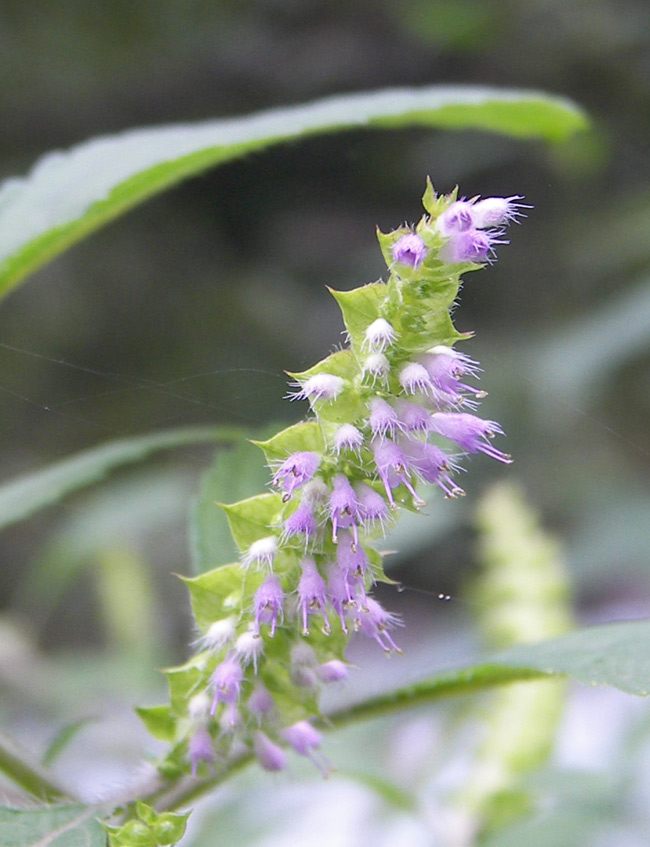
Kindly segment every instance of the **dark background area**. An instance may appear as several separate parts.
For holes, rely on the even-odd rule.
[[[474,457],[463,480],[468,502],[443,504],[447,518],[398,565],[395,575],[412,587],[432,592],[461,590],[473,567],[472,504],[492,481],[515,478],[564,542],[581,612],[588,619],[648,616],[649,503],[650,159],[646,137],[650,110],[650,8],[645,0],[534,0],[302,2],[298,0],[239,2],[73,2],[4,2],[0,8],[1,109],[0,175],[24,174],[43,152],[130,127],[235,115],[348,91],[450,82],[540,89],[572,97],[591,114],[592,130],[558,147],[472,132],[358,131],[283,145],[204,174],[138,208],[48,265],[2,303],[0,314],[0,428],[4,480],[111,438],[185,424],[230,422],[249,427],[297,419],[302,410],[285,402],[285,369],[299,371],[328,353],[340,339],[340,315],[324,286],[346,289],[377,279],[384,271],[373,232],[417,220],[427,173],[441,192],[458,185],[465,196],[521,194],[534,206],[493,267],[467,278],[455,322],[477,334],[465,351],[482,362],[488,397],[481,413],[502,423],[516,461],[511,469]],[[116,544],[133,556],[161,605],[152,620],[163,660],[181,654],[189,626],[184,591],[169,572],[190,572],[184,514],[212,451],[197,447],[164,455],[7,531],[3,534],[0,597],[45,645],[102,639],[100,568],[95,567]],[[44,572],[59,574],[50,590]]]

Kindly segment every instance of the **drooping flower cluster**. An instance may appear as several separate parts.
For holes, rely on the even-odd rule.
[[[401,622],[371,596],[373,584],[383,576],[381,557],[373,545],[403,509],[418,510],[425,504],[417,490],[421,483],[435,484],[448,499],[464,494],[456,479],[463,456],[481,452],[506,464],[512,460],[492,443],[503,432],[496,422],[482,419],[475,413],[485,392],[477,386],[480,365],[453,345],[464,338],[453,326],[449,312],[457,297],[461,274],[493,259],[495,245],[503,243],[504,227],[522,214],[521,197],[457,200],[455,195],[437,197],[429,183],[423,201],[426,213],[415,228],[378,235],[389,270],[389,278],[349,292],[332,292],[342,311],[350,345],[303,373],[295,374],[290,399],[309,402],[311,416],[260,445],[272,470],[271,491],[224,508],[241,555],[240,561],[188,581],[197,622],[204,633],[197,642],[198,652],[184,667],[170,671],[171,705],[166,713],[166,738],[177,743],[164,768],[187,768],[195,775],[244,744],[269,771],[286,767],[286,745],[327,771],[328,763],[317,753],[321,736],[308,720],[317,716],[320,686],[342,680],[348,675],[343,651],[354,630],[374,640],[388,653],[399,650],[392,633]],[[154,715],[142,715],[161,734],[160,707]]]

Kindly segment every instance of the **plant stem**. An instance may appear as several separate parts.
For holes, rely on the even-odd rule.
[[[60,800],[72,802],[79,802],[70,793],[59,785],[47,770],[38,765],[28,762],[24,751],[13,741],[4,734],[0,734],[0,770],[16,784],[37,799],[49,802]]]
[[[415,707],[441,699],[485,690],[490,687],[502,686],[515,682],[549,677],[548,675],[530,668],[520,668],[489,664],[438,674],[435,678],[422,681],[353,705],[327,715],[322,722],[323,728],[333,728]],[[141,799],[159,811],[171,811],[186,808],[188,803],[206,794],[224,782],[233,774],[254,761],[253,753],[246,753],[225,763],[219,772],[204,780],[188,779],[178,784],[164,787]]]

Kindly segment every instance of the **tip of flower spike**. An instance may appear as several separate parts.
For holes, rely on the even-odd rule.
[[[417,269],[424,259],[428,250],[421,237],[414,233],[407,233],[397,240],[392,248],[392,255],[395,262]]]

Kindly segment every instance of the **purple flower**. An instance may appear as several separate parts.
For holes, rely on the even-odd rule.
[[[355,488],[359,509],[359,513],[365,525],[370,529],[374,524],[379,523],[384,532],[390,516],[390,511],[382,495],[365,483],[356,483]]]
[[[474,204],[473,209],[474,225],[479,229],[503,226],[517,220],[518,217],[525,216],[521,209],[527,209],[533,207],[517,202],[524,198],[516,195],[507,198],[499,197],[489,197]]]
[[[362,633],[368,637],[374,638],[385,652],[401,652],[388,632],[390,628],[403,625],[399,617],[383,609],[379,603],[372,598],[368,596],[365,606],[360,609],[359,620],[359,626]]]
[[[344,380],[340,377],[336,375],[325,373],[319,373],[310,377],[303,382],[298,384],[299,390],[288,395],[290,399],[294,400],[299,399],[308,399],[312,404],[317,401],[329,402],[337,398],[343,389],[344,385]]]
[[[293,454],[280,464],[273,477],[272,484],[277,487],[282,487],[285,492],[284,500],[288,500],[296,489],[302,486],[313,478],[320,464],[321,458],[317,452],[301,451]]]
[[[395,505],[392,490],[402,484],[407,488],[412,495],[416,504],[423,505],[409,480],[408,462],[405,455],[398,445],[390,441],[380,441],[373,446],[376,468],[385,488],[387,497],[391,506]]]
[[[366,593],[364,583],[364,579],[368,566],[368,562],[366,554],[363,547],[355,545],[351,537],[347,534],[340,539],[337,550],[337,561],[341,572],[348,585],[354,585],[361,603],[365,603],[366,599]]]
[[[287,764],[287,759],[285,751],[274,743],[262,732],[258,730],[255,732],[253,746],[254,752],[262,767],[266,770],[273,772],[284,770]]]
[[[212,675],[211,681],[214,691],[214,696],[210,712],[213,717],[217,706],[220,702],[230,704],[230,723],[234,726],[236,722],[236,703],[239,697],[243,678],[243,671],[238,661],[234,657],[229,657],[219,664]]]
[[[399,417],[401,428],[404,432],[419,432],[425,434],[431,430],[430,419],[431,412],[422,406],[402,399],[396,401],[395,408]]]
[[[253,715],[260,721],[263,717],[268,716],[274,711],[274,702],[272,696],[260,682],[255,687],[249,697],[247,703],[248,712]]]
[[[497,434],[504,434],[499,424],[493,421],[484,420],[467,413],[434,413],[432,417],[432,428],[436,433],[453,441],[469,453],[481,452],[504,463],[512,463],[512,457],[495,448],[489,441]]]
[[[463,200],[453,202],[436,220],[435,228],[444,236],[449,236],[454,234],[468,231],[473,227],[477,227],[474,218],[474,208],[473,203]]]
[[[389,322],[382,318],[378,318],[367,327],[364,334],[364,339],[362,347],[373,352],[382,352],[392,345],[398,336]]]
[[[435,386],[444,394],[449,395],[454,401],[458,399],[460,390],[468,391],[478,398],[488,396],[486,392],[460,381],[466,376],[477,377],[480,370],[479,364],[465,355],[450,348],[439,346],[430,352],[421,356],[420,359]]]
[[[282,622],[283,611],[284,593],[280,582],[276,576],[269,576],[259,587],[256,591],[253,604],[255,617],[254,634],[259,636],[260,623],[271,623],[269,636],[274,638],[278,617]]]
[[[297,753],[310,759],[319,769],[325,777],[331,770],[331,764],[325,759],[321,762],[315,757],[314,752],[320,748],[322,741],[322,736],[308,721],[302,720],[282,730],[280,734],[286,742],[290,744]]]
[[[480,263],[487,262],[494,245],[508,243],[496,237],[501,233],[496,232],[490,233],[477,229],[473,229],[451,236],[440,250],[439,256],[442,261],[453,263],[469,262]]]
[[[199,726],[193,733],[190,738],[188,746],[188,752],[191,764],[191,775],[196,778],[198,765],[201,761],[212,766],[215,757],[213,748],[211,735],[205,726]]]
[[[348,678],[348,673],[347,665],[342,661],[334,659],[321,664],[317,669],[317,674],[324,683],[330,683],[342,681]]]
[[[410,233],[404,235],[396,241],[392,248],[393,261],[416,268],[420,265],[426,255],[427,249],[421,237],[414,233]]]
[[[290,656],[291,660],[290,673],[292,682],[297,686],[303,688],[316,688],[318,681],[315,670],[317,663],[317,658],[314,649],[307,642],[300,641],[292,647]]]
[[[338,456],[344,450],[359,451],[363,445],[364,439],[363,435],[359,429],[352,424],[346,423],[340,426],[336,431],[333,438],[335,450]]]
[[[306,547],[317,531],[317,523],[310,503],[303,500],[298,507],[285,521],[282,536],[285,541],[297,535],[304,536]]]
[[[348,581],[354,578],[361,580],[365,575],[368,565],[368,561],[363,547],[354,543],[353,539],[348,533],[344,533],[340,539],[337,548],[337,560],[340,568]]]
[[[333,562],[329,565],[327,576],[327,580],[328,592],[331,604],[339,618],[343,632],[347,635],[348,631],[346,619],[347,612],[354,604],[352,589],[348,576],[341,569],[337,563]],[[352,580],[355,584],[357,580]]]
[[[278,550],[278,542],[276,536],[268,536],[254,541],[247,551],[242,557],[242,562],[247,568],[254,564],[258,569],[265,566],[271,569]]]
[[[396,432],[399,427],[399,419],[397,413],[389,403],[382,398],[376,397],[371,400],[369,404],[370,411],[369,420],[373,438],[384,438],[388,435],[394,437]]]
[[[333,490],[329,500],[329,514],[332,524],[332,539],[336,542],[339,528],[345,528],[352,527],[355,544],[358,543],[358,525],[359,515],[356,494],[345,474],[336,474],[332,481]]]
[[[330,625],[326,613],[327,600],[326,595],[326,584],[319,572],[313,558],[305,557],[301,563],[302,573],[298,585],[299,608],[302,614],[303,635],[309,635],[308,618],[310,614],[322,612],[324,620],[323,632],[329,633]]]
[[[425,482],[437,484],[448,498],[453,499],[464,494],[463,489],[456,485],[448,473],[459,469],[439,447],[425,442],[405,439],[402,444],[405,453],[408,457],[412,467],[419,477]]]

